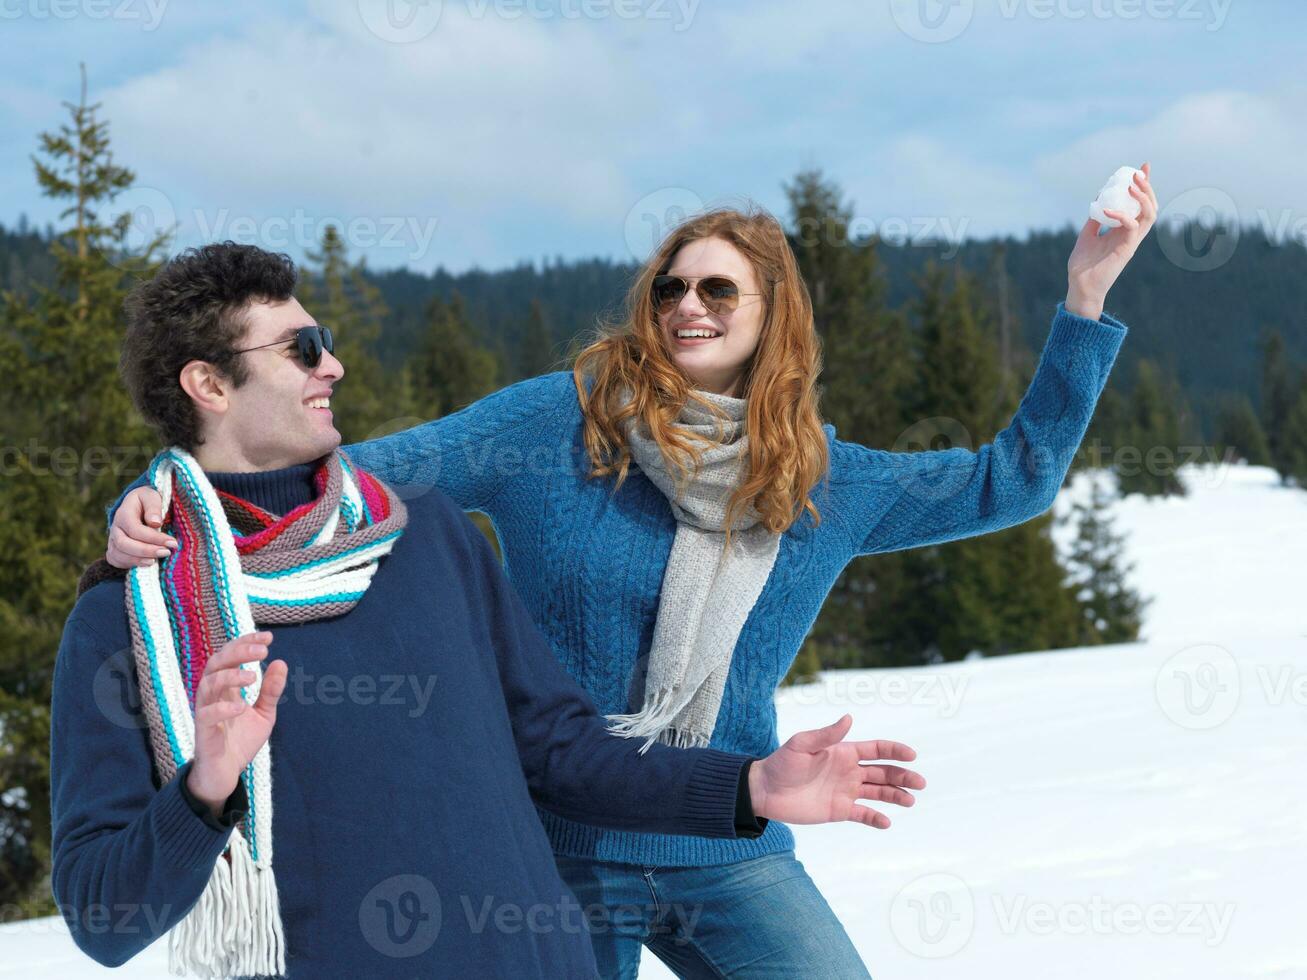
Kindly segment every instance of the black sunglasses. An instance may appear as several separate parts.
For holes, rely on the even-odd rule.
[[[319,364],[323,351],[333,352],[333,339],[330,329],[324,326],[314,325],[298,328],[293,338],[282,340],[267,344],[235,351],[234,353],[240,353],[296,343],[301,361],[308,367],[313,368]]]

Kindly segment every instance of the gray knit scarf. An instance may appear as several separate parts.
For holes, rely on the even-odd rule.
[[[677,488],[676,475],[643,424],[628,419],[625,430],[632,457],[644,474],[665,494],[678,524],[662,583],[658,614],[648,664],[643,708],[635,714],[609,715],[616,736],[646,738],[641,754],[655,741],[679,747],[708,745],[716,723],[733,653],[740,633],[769,576],[779,550],[780,535],[759,524],[757,511],[750,507],[733,521],[730,554],[724,553],[726,507],[743,474],[747,458],[746,400],[700,391],[695,392],[725,412],[725,422],[696,402],[688,401],[676,419],[677,426],[714,440],[685,486]]]

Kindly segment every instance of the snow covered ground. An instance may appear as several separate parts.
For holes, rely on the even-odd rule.
[[[1267,468],[1195,467],[1183,472],[1191,496],[1164,500],[1129,499],[1116,505],[1116,527],[1127,534],[1138,589],[1155,597],[1141,643],[971,661],[938,668],[829,672],[818,682],[779,695],[781,736],[855,713],[854,738],[888,737],[914,745],[927,786],[912,809],[885,808],[894,825],[885,832],[850,824],[798,829],[798,855],[839,914],[876,980],[1028,978],[1147,980],[1166,978],[1307,978],[1307,930],[1302,929],[1307,875],[1307,600],[1307,492],[1281,488]],[[79,978],[109,975],[80,954],[55,921],[0,926],[0,976]],[[166,977],[161,943],[127,967],[132,977]],[[1082,477],[1058,499],[1059,513],[1087,488]],[[672,976],[647,952],[641,977]]]

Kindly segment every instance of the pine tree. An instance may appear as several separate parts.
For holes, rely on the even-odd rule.
[[[885,305],[885,284],[875,241],[859,242],[848,237],[852,207],[842,202],[838,188],[815,171],[802,172],[786,188],[791,214],[790,242],[813,305],[815,323],[823,345],[822,412],[834,424],[840,437],[867,445],[890,446],[902,431],[905,418],[903,405],[909,382],[907,326],[903,318],[890,312]]]
[[[332,330],[335,354],[345,368],[338,396],[346,407],[337,425],[345,445],[373,437],[385,423],[405,413],[402,393],[387,378],[375,351],[389,312],[377,287],[368,280],[364,261],[352,264],[348,261],[346,244],[333,224],[325,228],[319,250],[306,253],[311,269],[299,280],[299,299],[316,320]]]
[[[989,260],[989,276],[993,284],[994,310],[997,332],[999,384],[997,395],[999,403],[1007,403],[1020,393],[1015,392],[1017,347],[1015,334],[1018,328],[1016,288],[1008,269],[1007,243],[1000,241],[993,245]]]
[[[988,341],[971,300],[969,282],[956,267],[951,271],[930,260],[917,280],[919,293],[913,305],[917,327],[915,334],[918,377],[913,407],[917,419],[948,419],[937,425],[938,434],[924,449],[975,448],[980,440],[1000,427],[992,400],[999,389],[996,350]],[[924,549],[910,565],[916,573],[918,586],[906,600],[937,610],[929,649],[936,658],[956,661],[973,650],[996,651],[1002,636],[999,610],[991,599],[1002,558],[993,541],[975,539]]]
[[[1281,435],[1280,448],[1280,464],[1283,475],[1295,481],[1299,487],[1307,488],[1307,369],[1301,372],[1297,390],[1297,396],[1285,419]]]
[[[460,409],[495,389],[499,369],[495,356],[476,342],[466,315],[461,297],[456,294],[449,303],[434,298],[428,306],[426,329],[408,366],[411,388],[411,414],[427,419],[436,419]]]
[[[1017,526],[978,540],[992,541],[1000,556],[998,578],[1001,588],[994,591],[992,601],[996,604],[1001,625],[999,640],[991,652],[1000,653],[1056,649],[1074,645],[1077,641],[1077,623],[1082,611],[1073,590],[1066,584],[1064,566],[1052,539],[1053,514],[1048,513]]]
[[[904,319],[888,311],[884,301],[885,285],[874,241],[862,242],[850,239],[851,207],[842,201],[839,189],[815,170],[801,173],[786,188],[790,209],[790,243],[813,305],[815,323],[823,345],[823,370],[820,378],[822,415],[835,426],[839,439],[875,446],[890,446],[904,427],[909,364],[907,331]],[[875,561],[855,561],[839,576],[812,631],[810,654],[834,665],[851,666],[877,662],[868,650],[868,604],[892,589],[902,557],[886,556]]]
[[[85,564],[103,552],[105,503],[115,497],[121,484],[143,468],[156,450],[119,380],[117,362],[125,324],[121,308],[133,275],[149,272],[163,239],[156,238],[139,254],[128,254],[125,243],[131,215],[110,216],[113,199],[133,184],[134,174],[113,161],[107,123],[98,118],[99,105],[88,103],[84,70],[79,102],[65,103],[70,121],[40,136],[40,154],[32,159],[42,194],[69,204],[59,215],[63,225],[50,245],[57,283],[25,295],[5,294],[0,332],[0,361],[12,367],[0,394],[7,443],[0,497],[0,711],[0,903],[27,903],[30,910],[49,909],[49,896],[37,887],[48,868],[50,839],[48,767],[49,706],[54,663],[63,624],[73,604],[77,579]]]
[[[1049,649],[1073,643],[1076,607],[1072,595],[1062,586],[1063,575],[1050,534],[1051,516],[1044,515],[1005,531],[925,549],[918,560],[925,566],[920,588],[907,600],[925,603],[918,619],[935,609],[933,650],[945,660],[956,660],[976,650],[991,655],[1034,649]],[[920,387],[921,397],[915,408],[922,418],[947,417],[969,436],[967,449],[992,439],[1011,417],[1018,399],[1017,386],[1003,384],[998,326],[993,313],[980,301],[975,280],[956,267],[950,273],[929,261],[919,282],[920,294],[917,302]]]
[[[1220,406],[1217,418],[1217,436],[1215,446],[1218,457],[1223,459],[1228,456],[1244,460],[1248,465],[1263,466],[1271,465],[1271,456],[1268,441],[1250,401],[1246,394],[1226,398]]]
[[[1264,337],[1262,345],[1263,352],[1261,386],[1262,410],[1262,423],[1267,439],[1271,462],[1279,474],[1282,481],[1288,481],[1292,468],[1291,453],[1287,444],[1287,428],[1289,417],[1298,398],[1283,338],[1278,331],[1273,331]]]
[[[914,411],[917,418],[944,417],[957,421],[973,440],[1000,429],[1007,405],[999,403],[999,365],[992,327],[973,298],[973,281],[956,266],[950,271],[929,260],[918,282],[919,295],[915,305],[918,325],[917,338],[917,360],[922,369],[916,389]]]
[[[521,378],[535,377],[553,370],[558,360],[555,351],[555,343],[550,325],[539,299],[532,298],[526,326],[517,359],[517,368]]]
[[[1116,457],[1116,468],[1122,494],[1139,493],[1146,495],[1184,495],[1185,489],[1178,475],[1178,448],[1181,442],[1180,397],[1177,386],[1172,382],[1164,382],[1158,369],[1149,359],[1143,358],[1137,363],[1136,378],[1129,400],[1126,447],[1131,451],[1129,455],[1119,451]]]
[[[1093,478],[1088,502],[1076,502],[1066,520],[1076,525],[1076,536],[1067,560],[1070,582],[1075,589],[1082,608],[1080,645],[1129,642],[1137,639],[1142,623],[1142,614],[1151,600],[1142,599],[1128,585],[1127,578],[1134,565],[1124,561],[1124,538],[1114,531],[1109,512],[1111,497],[1097,473]]]
[[[494,390],[497,384],[498,362],[494,354],[479,345],[475,340],[460,297],[456,293],[449,304],[435,298],[428,304],[426,327],[416,351],[406,364],[404,385],[409,401],[409,413],[420,419],[433,420],[459,410]],[[500,545],[489,519],[484,514],[474,513],[472,519],[498,552]]]

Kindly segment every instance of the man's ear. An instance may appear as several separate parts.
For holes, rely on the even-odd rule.
[[[220,415],[225,413],[229,406],[228,393],[230,386],[230,379],[226,378],[210,363],[198,360],[192,360],[183,367],[179,375],[179,382],[184,391],[190,396],[200,411],[212,412]]]

